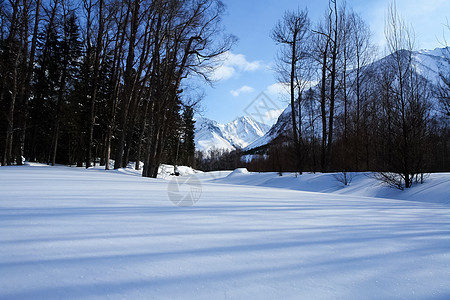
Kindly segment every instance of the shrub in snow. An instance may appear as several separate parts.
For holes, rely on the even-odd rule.
[[[337,181],[341,183],[345,186],[349,186],[351,183],[353,179],[354,175],[354,173],[348,172],[340,172],[342,173],[337,173],[332,176],[337,180]]]
[[[405,188],[405,177],[404,175],[400,173],[382,172],[377,172],[373,174],[374,178],[390,186],[391,187],[402,190],[406,189]],[[416,173],[418,174],[408,174],[410,177],[409,181],[412,183],[418,183],[423,184],[425,179],[428,177],[428,174],[420,173]]]
[[[393,188],[404,190],[404,181],[403,177],[399,174],[398,173],[384,172],[375,172],[377,173],[373,173],[374,178],[384,183]]]

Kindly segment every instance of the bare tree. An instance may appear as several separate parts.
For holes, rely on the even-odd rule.
[[[9,23],[7,36],[4,42],[3,61],[4,86],[0,95],[0,103],[8,99],[7,110],[5,114],[7,123],[3,163],[5,165],[10,165],[14,162],[13,151],[13,142],[16,106],[21,86],[20,67],[25,61],[27,45],[28,29],[28,2],[22,3],[17,0],[10,1]],[[5,96],[4,89],[7,89],[8,95]]]
[[[170,119],[180,100],[180,88],[182,80],[196,74],[208,80],[208,71],[213,59],[229,50],[235,39],[231,36],[221,36],[221,17],[224,11],[224,6],[221,0],[210,1],[202,0],[200,1],[186,1],[175,5],[163,6],[164,10],[160,11],[155,25],[154,38],[152,54],[152,70],[150,78],[150,86],[152,90],[150,98],[152,102],[150,112],[151,116],[151,123],[148,127],[148,139],[144,160],[143,177],[156,177],[165,143],[166,134],[169,128]]]
[[[368,68],[369,63],[371,63],[375,56],[376,50],[371,41],[371,33],[369,27],[359,15],[355,13],[352,13],[349,20],[351,29],[350,39],[354,46],[353,51],[354,60],[351,60],[352,77],[351,88],[355,103],[352,120],[354,125],[354,162],[356,171],[360,169],[360,146],[362,142],[362,119],[363,103],[368,102],[367,96],[364,92],[363,89],[369,85],[368,82],[370,79],[370,72]]]
[[[314,49],[314,55],[320,67],[320,95],[319,99],[320,107],[321,127],[322,131],[321,138],[321,153],[320,158],[322,171],[324,171],[328,164],[326,155],[327,141],[327,133],[328,135],[327,126],[327,78],[328,66],[329,62],[328,59],[330,46],[331,42],[331,38],[329,34],[323,34],[329,29],[328,22],[331,17],[331,13],[327,15],[326,24],[319,24],[317,30],[313,30],[316,35]]]
[[[297,170],[301,173],[302,154],[301,147],[301,113],[302,95],[307,83],[311,78],[302,76],[306,74],[301,71],[307,70],[305,62],[310,57],[307,48],[309,43],[308,38],[310,31],[310,22],[308,16],[307,10],[299,10],[295,11],[286,11],[282,19],[277,23],[271,34],[273,40],[278,44],[282,45],[278,57],[278,71],[281,83],[289,82],[292,131],[293,135],[296,163]],[[296,117],[296,110],[298,114]]]
[[[104,7],[105,5],[104,0],[100,0],[95,4],[98,8],[97,17],[98,23],[97,34],[95,40],[95,49],[93,57],[93,76],[92,91],[90,91],[88,95],[89,99],[89,107],[88,120],[89,124],[87,138],[86,169],[91,166],[92,157],[93,139],[95,120],[95,107],[97,99],[98,89],[98,80],[104,40],[105,30],[105,18]],[[84,0],[84,6],[88,12],[89,19],[91,17],[93,2]],[[88,56],[91,52],[91,45],[90,36],[91,28],[88,28]],[[91,20],[87,23],[91,24]],[[94,166],[95,164],[95,158],[94,160]]]
[[[340,18],[337,4],[337,0],[330,0],[328,11],[325,18],[324,23],[320,24],[317,29],[312,31],[317,34],[316,45],[316,60],[319,62],[321,70],[321,81],[320,79],[321,91],[320,100],[322,124],[322,144],[321,163],[323,171],[328,170],[331,164],[331,156],[333,141],[334,125],[338,78],[339,60],[341,53],[342,36],[340,34],[342,23]],[[345,6],[340,10],[345,11]]]
[[[22,165],[22,159],[25,155],[25,142],[27,129],[28,111],[28,105],[30,100],[31,92],[31,81],[33,77],[36,49],[40,19],[41,0],[36,0],[35,3],[34,18],[34,22],[31,40],[31,44],[30,49],[28,56],[28,62],[27,66],[25,70],[25,80],[23,86],[23,106],[22,110],[20,123],[19,128],[19,150],[17,154],[17,163]]]
[[[129,13],[129,20],[128,47],[126,57],[126,63],[123,75],[123,88],[120,94],[120,115],[118,127],[118,138],[116,151],[114,168],[117,169],[125,166],[128,162],[124,160],[124,151],[127,133],[127,128],[131,126],[128,122],[130,107],[135,99],[136,94],[137,84],[143,68],[142,64],[146,62],[141,59],[137,61],[140,63],[137,67],[140,72],[135,71],[137,45],[141,39],[138,36],[141,23],[140,13],[142,8],[141,6],[142,0],[139,1],[127,2],[127,9]],[[126,26],[123,30],[127,30]]]
[[[124,52],[124,46],[126,35],[126,30],[129,16],[128,12],[123,9],[124,4],[122,1],[120,6],[112,3],[108,6],[108,13],[110,21],[110,27],[107,33],[108,37],[105,39],[113,44],[112,55],[113,57],[112,62],[113,66],[112,71],[112,75],[109,82],[109,86],[111,90],[109,101],[109,108],[107,116],[107,120],[105,138],[105,153],[104,151],[105,168],[107,171],[110,167],[111,145],[117,112],[117,107],[121,74],[121,61],[123,60]]]
[[[368,94],[365,92],[370,85],[370,64],[374,51],[370,41],[370,31],[367,25],[358,14],[352,11],[348,11],[342,7],[339,12],[339,25],[338,38],[340,46],[337,65],[337,78],[335,115],[336,117],[334,150],[333,157],[334,167],[344,172],[359,170],[361,151],[361,145],[363,141],[362,126],[362,105],[367,103]]]
[[[386,65],[384,72],[389,74],[384,103],[388,118],[384,120],[390,127],[387,131],[390,135],[390,145],[392,160],[387,167],[390,172],[397,174],[403,181],[405,189],[411,187],[415,174],[423,172],[424,145],[428,129],[430,89],[428,85],[428,81],[418,74],[414,68],[414,64],[412,52],[414,41],[412,31],[399,16],[394,1],[389,8],[386,20],[385,34],[390,54],[385,61]]]

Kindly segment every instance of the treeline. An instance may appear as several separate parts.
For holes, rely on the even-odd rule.
[[[269,167],[274,171],[355,171],[375,171],[385,174],[394,173],[406,188],[410,187],[415,174],[426,172],[450,170],[449,96],[450,92],[449,76],[450,56],[448,47],[443,50],[442,69],[438,86],[416,70],[413,52],[414,38],[411,29],[399,18],[394,2],[388,9],[385,32],[388,52],[385,58],[375,63],[375,48],[371,42],[369,27],[359,15],[343,5],[339,6],[336,0],[331,0],[323,19],[314,24],[310,21],[306,10],[288,11],[274,28],[271,35],[280,48],[277,60],[277,72],[280,82],[288,87],[290,98],[289,132],[280,132],[280,137],[262,152],[267,156],[259,156],[255,164],[261,166],[261,159],[265,160],[264,171]]]
[[[224,35],[220,24],[225,5],[219,0],[139,0],[135,1],[95,0],[72,1],[68,0],[13,0],[0,2],[0,161],[5,165],[22,164],[22,159],[53,164],[58,163],[89,167],[98,162],[108,169],[113,158],[115,168],[125,167],[131,160],[144,162],[143,176],[156,177],[161,160],[171,163],[194,165],[194,108],[198,100],[182,85],[186,79],[196,75],[207,80],[211,74],[213,59],[228,50],[235,37]]]
[[[195,151],[195,168],[202,171],[230,170],[234,170],[235,169],[243,166],[242,151],[239,149],[235,150],[215,149],[214,148],[205,152],[201,151]]]

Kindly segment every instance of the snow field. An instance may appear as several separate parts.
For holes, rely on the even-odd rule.
[[[192,207],[179,207],[172,204],[167,191],[171,179],[147,179],[126,170],[113,171],[35,166],[0,167],[0,299],[182,299],[388,299],[448,299],[450,295],[450,213],[448,204],[387,199],[299,191],[281,188],[272,175],[239,172],[227,177],[230,172],[198,173],[202,191],[200,200]],[[445,178],[442,185],[428,186],[428,193],[447,193]],[[266,187],[271,182],[279,188],[260,187],[263,180],[257,176],[266,176]],[[253,181],[254,185],[236,185],[232,180],[241,181]]]

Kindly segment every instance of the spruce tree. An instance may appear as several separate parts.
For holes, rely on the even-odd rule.
[[[58,39],[58,31],[55,20],[51,20],[43,29],[38,38],[38,46],[36,66],[35,72],[36,76],[34,87],[35,95],[30,104],[31,132],[31,148],[29,155],[31,160],[48,163],[50,160],[50,147],[52,140],[52,129],[56,112],[57,92],[59,84],[60,70],[60,60],[61,56],[60,47]]]
[[[195,143],[194,139],[195,135],[195,128],[194,111],[192,106],[185,106],[182,117],[183,123],[183,141],[182,148],[183,164],[189,166],[194,167],[195,159]]]

